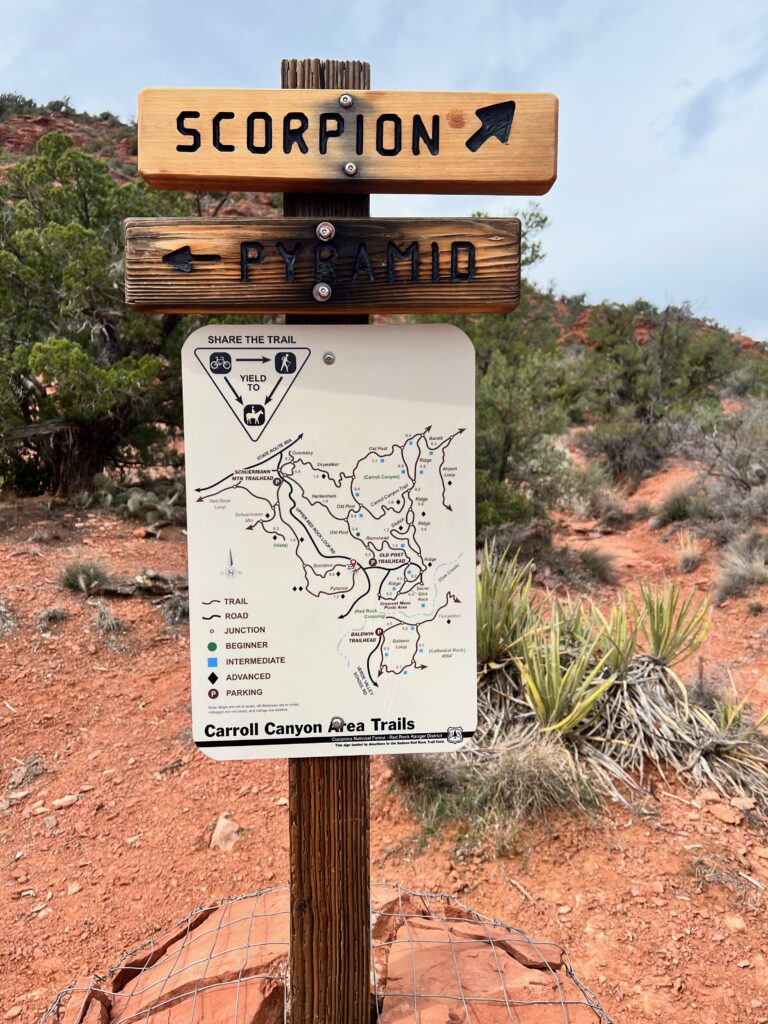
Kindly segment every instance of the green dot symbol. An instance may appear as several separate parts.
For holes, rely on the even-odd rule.
[[[207,647],[209,651],[216,651],[217,649],[217,644],[212,641],[208,643]]]

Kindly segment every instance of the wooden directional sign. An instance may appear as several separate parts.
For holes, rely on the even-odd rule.
[[[125,262],[126,302],[134,308],[150,312],[190,312],[311,313],[315,314],[510,311],[518,305],[520,288],[520,222],[516,219],[388,219],[338,218],[323,222],[308,217],[269,220],[133,219],[125,221]]]
[[[313,90],[147,89],[139,97],[139,171],[152,187],[192,189],[508,194],[545,194],[556,179],[558,99],[551,93],[482,93]]]

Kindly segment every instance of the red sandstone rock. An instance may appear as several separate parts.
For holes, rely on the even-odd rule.
[[[278,890],[255,897],[232,902],[212,914],[199,926],[173,944],[155,964],[137,974],[117,996],[111,1024],[144,1015],[154,1024],[198,1020],[210,1024],[235,1023],[234,1011],[237,1005],[237,1023],[262,1024],[281,1021],[283,1012],[283,985],[273,979],[285,974],[288,950],[289,920],[287,890]],[[194,1018],[190,1016],[192,1001],[196,998]]]
[[[437,919],[427,920],[410,920],[399,930],[389,956],[387,985],[383,995],[382,1024],[403,1024],[417,1020],[431,1024],[451,1024],[469,1019],[473,1024],[553,1024],[585,1024],[598,1020],[569,979],[552,971],[526,968],[504,950],[486,940],[456,939],[452,930],[463,926]]]

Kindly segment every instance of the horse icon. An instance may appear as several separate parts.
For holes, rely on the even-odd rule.
[[[265,408],[261,405],[245,405],[243,413],[244,417],[244,421],[247,426],[254,426],[263,425],[265,421]]]

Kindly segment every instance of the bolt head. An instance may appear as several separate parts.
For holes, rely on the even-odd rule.
[[[312,294],[314,299],[319,302],[326,302],[332,297],[332,289],[330,285],[325,282],[319,282],[314,285]]]
[[[335,227],[330,221],[323,221],[318,224],[316,228],[316,235],[319,240],[324,241],[330,241],[335,237],[336,231]]]
[[[348,176],[353,176],[357,174],[357,164],[351,161],[344,163],[343,167],[344,173]]]
[[[330,352],[325,352],[322,358],[325,365],[332,365],[335,361],[335,357],[334,353]]]
[[[341,107],[347,108],[352,107],[354,102],[353,96],[348,93],[343,93],[339,98],[339,103]]]

